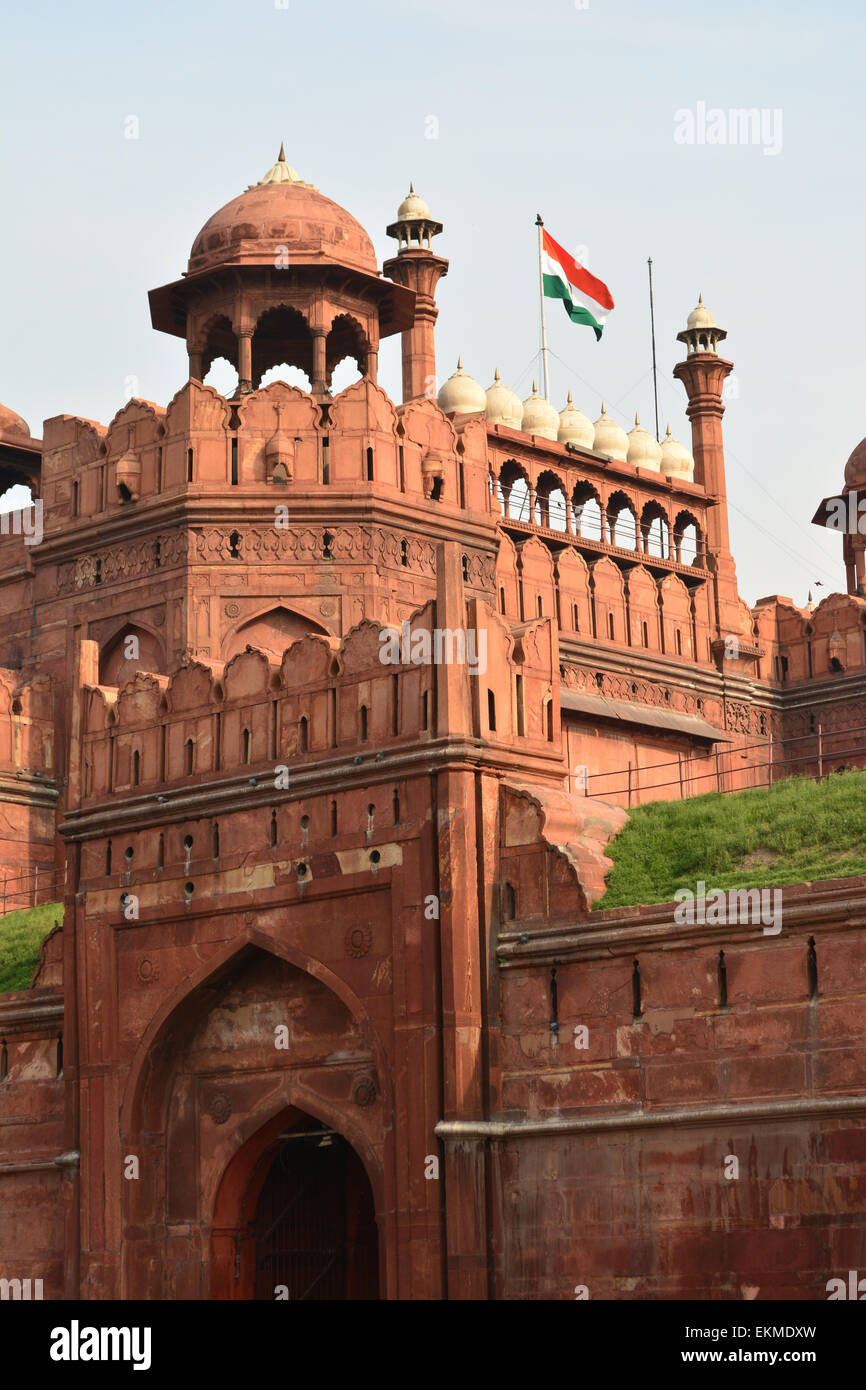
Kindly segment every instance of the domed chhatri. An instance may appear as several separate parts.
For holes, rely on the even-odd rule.
[[[562,443],[570,443],[579,447],[592,450],[594,442],[594,428],[592,422],[578,409],[573,404],[572,392],[568,391],[567,403],[559,417],[558,441]]]
[[[594,437],[593,446],[594,452],[607,455],[609,458],[626,463],[629,444],[628,437],[624,429],[607,415],[605,403],[602,402],[600,418],[594,423]]]
[[[438,403],[441,410],[448,415],[477,413],[486,411],[486,394],[482,386],[462,368],[462,358],[458,358],[457,369],[442,386],[438,394]]]
[[[522,427],[524,407],[520,397],[504,384],[501,380],[498,366],[495,370],[494,380],[486,393],[486,413],[488,422],[494,425],[502,425],[519,431]]]
[[[560,423],[559,414],[551,403],[537,392],[537,383],[533,381],[531,395],[523,402],[523,416],[521,429],[525,432],[554,441],[557,440]]]
[[[656,439],[640,425],[639,416],[635,413],[635,427],[628,433],[628,443],[627,462],[631,465],[654,471],[661,471],[662,448]]]
[[[194,239],[187,272],[174,282],[149,291],[153,327],[186,340],[191,380],[204,381],[214,361],[222,356],[238,370],[238,396],[254,391],[271,368],[284,363],[306,373],[315,397],[329,394],[334,366],[346,356],[355,358],[362,376],[376,383],[380,340],[398,332],[413,336],[413,397],[425,394],[436,372],[430,339],[436,310],[403,279],[381,275],[372,241],[360,223],[348,212],[298,175],[281,150],[278,158],[259,181],[214,213]]]
[[[717,345],[727,337],[726,331],[717,325],[714,316],[703,302],[702,295],[699,295],[698,303],[688,316],[686,328],[677,335],[677,340],[686,344],[689,355],[701,352],[716,353]]]
[[[444,224],[434,219],[426,202],[414,191],[414,185],[410,183],[409,192],[398,207],[396,219],[386,230],[388,235],[397,239],[401,251],[412,250],[430,250],[433,237],[441,233]]]
[[[663,475],[675,477],[689,481],[693,479],[694,469],[694,460],[688,449],[671,435],[671,429],[668,423],[666,431],[666,436],[661,445],[661,471]]]
[[[292,262],[333,262],[377,275],[377,261],[371,238],[353,216],[300,177],[286,162],[282,148],[278,160],[259,181],[214,213],[194,240],[187,269],[190,275],[224,264],[278,265],[280,253],[287,250]]]

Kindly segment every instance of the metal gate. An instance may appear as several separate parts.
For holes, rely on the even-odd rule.
[[[340,1135],[321,1129],[286,1136],[275,1156],[260,1195],[256,1215],[256,1299],[274,1301],[278,1288],[286,1288],[290,1300],[378,1299],[378,1246],[372,1195],[366,1171],[352,1148]]]

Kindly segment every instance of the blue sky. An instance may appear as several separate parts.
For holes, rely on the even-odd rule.
[[[595,419],[602,396],[621,423],[653,421],[646,258],[654,256],[661,423],[688,442],[683,390],[670,373],[682,350],[674,339],[700,292],[729,335],[725,348],[735,363],[736,393],[724,417],[732,542],[745,599],[781,591],[802,604],[816,579],[815,597],[844,586],[840,540],[808,524],[818,500],[840,489],[845,459],[866,430],[863,276],[860,272],[866,193],[857,155],[864,143],[863,10],[848,0],[821,7],[796,0],[725,4],[575,0],[424,0],[313,3],[309,0],[199,0],[142,6],[92,3],[73,7],[47,1],[4,16],[4,81],[0,94],[0,147],[5,195],[0,228],[0,290],[5,330],[0,341],[0,397],[41,433],[41,420],[62,412],[110,421],[135,378],[135,393],[165,404],[185,378],[184,345],[150,329],[146,291],[181,274],[196,232],[212,212],[264,174],[284,138],[288,159],[304,177],[350,210],[370,232],[381,260],[394,248],[384,231],[411,179],[446,227],[436,249],[452,263],[439,291],[438,370],[444,380],[462,351],[465,367],[487,387],[495,368],[525,397],[537,372],[538,315],[535,213],[566,248],[587,247],[587,264],[611,286],[617,305],[600,344],[551,305],[552,395],[560,406],[571,388],[577,405]],[[677,112],[698,110],[756,108],[781,114],[781,149],[766,155],[762,144],[677,144]],[[384,346],[379,376],[387,390],[400,395],[397,341]],[[138,118],[139,139],[124,138],[129,116]]]

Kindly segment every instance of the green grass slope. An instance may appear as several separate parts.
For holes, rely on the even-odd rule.
[[[0,993],[29,988],[31,978],[39,960],[42,941],[55,924],[63,920],[63,903],[49,903],[32,908],[13,911],[0,918]]]
[[[607,892],[594,906],[596,910],[670,901],[679,887],[694,891],[697,880],[704,880],[708,890],[759,887],[866,874],[866,770],[834,774],[818,783],[808,778],[788,779],[770,787],[731,794],[714,793],[676,802],[657,801],[631,810],[631,819],[605,851],[615,864],[607,876]]]

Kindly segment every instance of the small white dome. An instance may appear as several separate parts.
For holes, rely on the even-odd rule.
[[[486,392],[486,412],[488,421],[493,424],[503,425],[518,430],[522,428],[523,412],[523,404],[518,395],[512,391],[501,381],[499,369],[496,367],[494,381]]]
[[[627,462],[634,466],[660,472],[662,459],[662,448],[654,436],[640,426],[639,417],[636,412],[635,419],[635,427],[628,435],[628,445]]]
[[[457,371],[443,384],[438,394],[438,405],[445,414],[465,414],[474,413],[486,410],[487,400],[484,390],[476,380],[462,369],[462,358],[458,358]]]
[[[628,452],[628,437],[624,429],[620,426],[607,415],[605,403],[602,402],[601,415],[594,425],[594,436],[593,447],[594,451],[606,455],[615,460],[626,462]]]
[[[665,438],[661,446],[662,459],[661,464],[661,473],[667,476],[676,476],[683,477],[689,480],[693,477],[694,469],[694,460],[687,448],[671,435],[670,425],[668,424]]]
[[[698,304],[689,315],[687,322],[687,329],[696,329],[715,327],[716,323],[714,316],[703,303],[702,296],[700,294]]]
[[[431,219],[431,214],[427,203],[415,193],[414,186],[410,183],[410,192],[398,207],[397,216],[397,221]]]
[[[591,421],[579,410],[573,405],[572,392],[568,391],[566,406],[559,417],[558,441],[564,443],[571,443],[592,450],[594,442],[594,429]]]
[[[532,381],[532,394],[523,402],[523,412],[522,431],[555,441],[557,440],[560,423],[559,414],[551,403],[538,393],[536,382]]]

